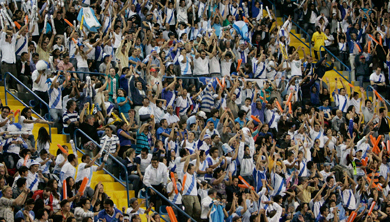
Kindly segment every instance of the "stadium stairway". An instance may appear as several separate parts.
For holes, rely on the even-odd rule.
[[[105,193],[113,200],[116,206],[120,210],[122,210],[122,207],[128,208],[128,203],[126,189],[123,185],[115,181],[114,178],[107,174],[103,171],[99,171],[93,173],[91,184],[91,188],[94,189],[96,185],[100,182],[103,184]],[[73,153],[70,143],[69,143],[66,135],[60,134],[57,132],[57,128],[53,127],[51,128],[52,136],[52,142],[50,146],[50,153],[55,156],[58,149],[57,144],[66,145],[69,147],[69,153]],[[15,110],[19,109],[22,110],[25,106],[8,94],[7,97],[7,103],[11,110]],[[49,133],[49,128],[47,124],[39,124],[35,124],[33,131],[33,134],[36,140],[38,136],[38,132],[41,127],[45,127]],[[0,98],[4,106],[6,105],[5,100],[5,95],[4,86],[0,86]],[[134,190],[129,190],[129,199],[135,197]],[[78,162],[81,163],[81,158],[82,154],[78,150]],[[146,217],[142,214],[141,217],[142,221],[147,221]],[[141,203],[142,199],[138,199],[139,203]],[[145,209],[144,205],[140,206]],[[36,118],[38,116],[32,115]]]

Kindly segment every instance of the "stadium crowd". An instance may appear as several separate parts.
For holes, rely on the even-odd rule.
[[[1,60],[0,69],[8,90],[16,94],[26,93],[25,85],[39,97],[16,116],[11,107],[2,105],[0,119],[0,222],[45,222],[50,221],[75,222],[126,222],[141,221],[141,216],[155,222],[163,221],[159,206],[177,205],[172,209],[179,221],[191,221],[188,216],[197,221],[258,222],[262,221],[275,222],[350,222],[354,221],[383,222],[390,220],[389,170],[390,164],[390,147],[388,109],[383,98],[390,98],[389,79],[390,53],[390,2],[375,0],[284,0],[280,1],[234,0],[128,0],[66,1],[58,0],[2,1],[0,11],[1,34],[0,39]],[[106,194],[102,182],[91,188],[92,173],[104,169],[129,184],[136,196],[129,200],[130,208],[118,209],[112,199]],[[35,123],[49,123],[71,139],[78,128],[91,138],[78,134],[70,147],[63,145],[53,156],[50,152],[51,137],[43,126],[35,137],[32,133]],[[326,74],[334,68],[351,71],[351,79],[360,83],[360,91],[340,77],[330,81]],[[307,53],[304,43],[294,48],[295,37],[290,32],[294,23],[302,27],[301,33],[314,50],[313,57]],[[363,87],[364,81],[373,87],[372,97],[368,97]],[[75,144],[86,153],[80,157],[76,152],[68,154]],[[278,23],[273,8],[284,16],[283,23]],[[148,206],[137,200],[148,195]],[[48,119],[33,118],[33,111]],[[85,192],[77,192],[85,185]],[[122,163],[126,167],[127,173],[121,168]],[[9,76],[8,71],[20,81]],[[90,138],[99,144],[102,150]]]

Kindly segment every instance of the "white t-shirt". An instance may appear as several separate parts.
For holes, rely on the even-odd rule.
[[[114,40],[113,46],[114,48],[118,48],[119,47],[122,40],[122,34],[120,31],[119,34],[117,34],[114,32],[113,31],[114,38],[115,36],[115,42]]]
[[[47,92],[48,88],[48,84],[46,84],[47,79],[47,75],[46,73],[41,75],[40,80],[38,83],[34,82],[38,79],[39,74],[38,70],[35,70],[32,74],[33,87],[33,91]]]
[[[153,155],[149,153],[148,155],[147,153],[147,158],[145,159],[142,158],[140,153],[137,157],[138,158],[140,159],[139,163],[140,161],[140,170],[143,174],[144,173],[146,168],[150,165],[151,161]]]
[[[77,67],[80,68],[88,68],[88,64],[87,60],[83,58],[80,54],[79,52],[76,56],[75,54],[75,57],[77,61]]]
[[[154,115],[155,104],[151,103],[150,103],[148,107],[142,106],[139,110],[139,115]]]
[[[221,62],[221,72],[222,76],[230,76],[230,70],[232,62],[232,61],[230,58],[227,62],[226,59],[223,59]]]
[[[178,194],[177,195],[174,191],[169,197],[169,200],[175,204],[182,204],[182,196],[180,192],[178,192]],[[174,187],[172,182],[170,182],[169,184],[168,182],[167,189],[167,193],[173,192],[171,191],[174,190]],[[181,186],[180,182],[176,181],[176,184],[178,191],[180,191],[182,186]]]
[[[132,210],[133,212],[133,208],[131,207],[127,209],[126,214],[128,214],[130,218],[130,222],[132,217],[132,216],[137,215],[141,215],[145,213],[145,210],[140,207],[136,212],[131,213]]]
[[[20,115],[19,119],[19,123],[20,123],[22,127],[22,131],[32,131],[34,127],[34,123],[24,123],[24,120],[26,120],[26,117],[25,117],[21,115]],[[35,117],[31,117],[33,121],[34,120],[35,122],[36,118]]]
[[[62,169],[59,167],[59,163],[60,165],[65,159],[63,155],[61,154],[60,154],[56,157],[55,164],[56,162],[54,169],[54,171],[59,171]]]
[[[381,83],[385,82],[385,78],[383,74],[381,72],[378,76],[376,73],[377,72],[375,72],[371,74],[370,77],[370,81],[373,81],[375,83]]]
[[[349,105],[353,105],[355,107],[355,111],[356,113],[360,113],[361,111],[361,107],[360,102],[361,104],[361,98],[359,98],[356,100],[355,98],[351,98],[353,99],[350,99],[350,101]]]
[[[207,55],[203,60],[201,57],[200,57],[194,60],[194,75],[205,75],[210,74],[209,69],[209,59]]]
[[[76,183],[83,180],[85,176],[86,177],[89,179],[88,182],[87,186],[90,186],[93,173],[94,172],[96,171],[98,167],[94,165],[90,167],[86,168],[85,168],[87,164],[85,163],[80,163],[78,166],[77,177],[75,183]]]
[[[219,60],[219,56],[217,55],[213,56],[210,60],[210,73],[215,74],[219,74],[221,73],[221,69]]]
[[[213,201],[213,200],[210,196],[206,196],[208,197],[202,199],[201,204],[201,219],[206,219],[209,217],[207,216],[210,210],[210,206]]]
[[[9,125],[10,121],[7,121],[5,125],[1,127],[0,128],[0,132],[8,131],[7,130],[7,129]],[[3,118],[0,114],[0,122],[4,122],[7,118],[8,117]]]
[[[60,172],[61,178],[60,183],[62,183],[62,181],[69,177],[70,177],[74,178],[76,173],[76,169],[70,162],[66,162],[61,169],[61,174]]]
[[[292,78],[294,76],[302,76],[302,68],[301,70],[302,61],[300,60],[295,60],[291,61],[291,74]]]

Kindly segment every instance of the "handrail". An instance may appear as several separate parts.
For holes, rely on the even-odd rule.
[[[290,34],[291,34],[302,43],[307,47],[308,47],[310,51],[311,53],[311,44],[309,44],[309,46],[297,36],[293,33],[291,31]]]
[[[311,41],[309,42],[309,46],[293,33],[290,30],[290,34],[291,34],[297,39],[301,42],[307,47],[309,48],[310,56],[312,53],[312,48]],[[300,30],[306,34],[307,36],[311,36],[308,33],[295,22],[292,19],[291,21],[293,24],[294,25]],[[283,16],[283,20],[284,22],[286,17],[287,18],[289,17],[286,15]]]
[[[49,105],[31,90],[18,79],[15,76],[8,72],[7,71],[4,75],[4,85],[5,97],[5,101],[6,105],[8,105],[7,94],[8,93],[18,101],[26,107],[30,107],[29,106],[16,96],[11,93],[7,88],[7,80],[6,76],[8,75],[15,80],[35,97],[39,99],[42,103],[48,107],[48,110],[49,112]],[[45,120],[42,116],[32,109],[30,110],[41,119]],[[52,135],[51,130],[51,126],[49,123],[45,123],[48,124],[49,130],[49,134],[51,140]],[[50,114],[48,111],[49,116],[50,118]]]
[[[368,98],[368,91],[374,91],[375,89],[370,85],[368,85],[366,89],[366,98]],[[378,93],[378,94],[387,105],[390,106],[390,102],[384,98],[381,94]],[[375,96],[375,94],[372,95]],[[370,89],[372,90],[369,90]]]
[[[197,222],[197,221],[190,216],[184,211],[177,206],[177,205],[173,203],[162,194],[153,187],[151,186],[152,187],[147,187],[146,192],[146,207],[148,207],[148,189],[152,189],[155,193],[161,197],[166,201],[172,206],[178,210],[188,218],[192,220],[190,221]]]
[[[349,73],[349,80],[348,82],[352,81],[351,80],[351,69],[347,66],[336,56],[332,53],[327,48],[323,46],[322,45],[319,49],[320,52],[321,50],[322,48],[326,50],[324,51],[327,51],[328,55],[329,54],[342,64],[347,69]],[[337,71],[334,67],[333,70],[335,70],[337,73]],[[321,59],[322,57],[321,52],[320,54]],[[339,75],[341,74],[339,73],[338,73]],[[343,78],[345,79],[344,76]]]
[[[124,169],[126,180],[124,184],[120,179],[115,176],[110,172],[107,170],[103,168],[104,171],[116,180],[122,185],[126,188],[128,204],[128,208],[129,206],[130,208],[129,199],[130,201],[129,194],[128,173],[127,168],[118,160],[109,153],[109,157],[111,158],[117,163]],[[77,138],[76,134],[79,132],[96,145],[99,149],[103,148],[101,146],[83,131],[79,129],[76,129],[73,136],[74,136],[74,140],[75,146],[77,143]],[[76,149],[83,154],[85,154],[83,151],[76,146]],[[97,163],[95,163],[99,166],[101,166]]]
[[[105,73],[94,72],[90,72],[76,71],[68,71],[66,72],[73,73],[79,73],[83,74],[96,75],[105,75]],[[62,72],[64,71],[60,70],[58,70]]]

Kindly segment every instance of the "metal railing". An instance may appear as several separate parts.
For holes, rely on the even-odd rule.
[[[366,88],[366,98],[369,98],[368,93],[370,91],[374,91],[375,89],[370,85],[369,84]],[[378,94],[387,105],[390,106],[390,102],[387,100],[378,92]],[[372,95],[375,96],[375,94]]]
[[[351,80],[351,69],[336,56],[332,53],[327,48],[323,46],[321,46],[319,50],[320,56],[322,58],[321,52],[320,54],[322,48],[326,50],[325,51],[333,57],[338,61],[340,62],[340,64],[344,66],[349,73],[349,81],[347,80],[349,83]],[[343,75],[338,72],[335,68],[332,69],[335,71],[341,76],[345,79],[346,79]]]
[[[93,72],[89,72],[75,71],[67,71],[70,73],[78,73],[82,74],[97,75],[105,75],[105,73]],[[64,72],[62,70],[59,71]]]
[[[127,195],[127,199],[128,207],[130,207],[129,200],[130,200],[129,195],[128,173],[127,169],[120,161],[110,154],[109,153],[109,157],[113,159],[113,161],[117,163],[124,170],[125,174],[126,181],[124,182],[122,181],[111,173],[107,169],[103,168],[104,172],[105,172],[115,179],[118,182],[126,188]],[[74,141],[76,148],[76,150],[83,154],[85,154],[81,149],[77,147],[77,138],[76,134],[79,133],[86,137],[88,139],[92,142],[100,149],[101,149],[101,146],[89,136],[86,133],[79,129],[76,129],[73,136],[74,137]],[[97,163],[94,164],[96,164],[99,166],[101,166]]]
[[[196,222],[198,222],[190,216],[184,211],[177,206],[177,205],[173,203],[162,194],[153,187],[147,187],[146,190],[146,199],[145,197],[146,201],[146,207],[148,207],[148,189],[151,189],[158,195],[163,199],[168,202],[168,203],[179,211],[185,216],[187,217],[187,221],[189,219],[191,219],[191,221]]]
[[[3,79],[4,83],[5,98],[5,102],[7,106],[8,104],[7,93],[11,95],[12,97],[18,101],[23,105],[26,107],[31,107],[26,104],[20,99],[15,95],[10,92],[7,88],[7,75],[14,80],[23,87],[29,92],[36,98],[40,100],[45,106],[47,106],[49,112],[49,105],[37,95],[30,89],[25,85],[18,79],[15,76],[8,72],[7,71],[4,75]],[[43,120],[46,120],[42,116],[32,109],[30,110],[39,118]],[[48,125],[49,129],[49,134],[51,140],[52,137],[51,126],[49,123],[45,123]],[[50,115],[49,113],[49,117],[50,119]]]
[[[297,39],[301,42],[307,47],[309,48],[310,54],[311,56],[312,52],[312,48],[311,41],[309,42],[309,46],[298,37],[290,31],[290,35],[291,34]],[[307,32],[294,21],[292,20],[291,22],[302,32],[306,34],[307,36],[311,36]],[[284,23],[287,17],[288,20],[288,17],[289,16],[285,15],[283,17],[283,21]]]

